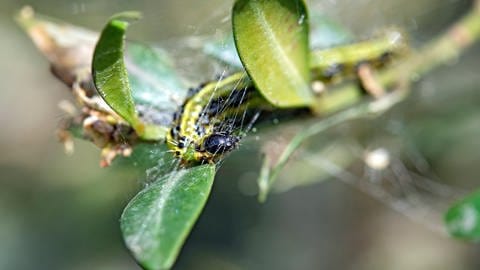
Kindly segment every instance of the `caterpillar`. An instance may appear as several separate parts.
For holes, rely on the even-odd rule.
[[[181,108],[175,113],[172,126],[167,135],[167,144],[177,157],[186,163],[199,162],[216,162],[223,154],[236,148],[242,136],[242,127],[247,123],[253,123],[259,115],[252,111],[272,109],[271,107],[255,89],[247,77],[240,72],[225,79],[205,84],[196,89],[191,89],[188,97]],[[252,124],[246,124],[247,129]]]
[[[190,89],[187,99],[174,115],[171,128],[167,134],[166,143],[171,150],[183,163],[215,163],[226,153],[236,148],[240,140],[258,118],[258,112],[267,112],[278,111],[261,96],[245,73],[240,72],[214,82],[203,84],[194,89]],[[380,68],[388,64],[390,58],[406,49],[404,36],[398,31],[388,31],[381,36],[371,40],[320,51],[313,52],[311,65],[314,78],[326,84],[333,84],[355,75],[357,67],[362,64],[367,64],[375,68]],[[279,113],[287,114],[309,111],[307,109],[295,109],[283,110]]]

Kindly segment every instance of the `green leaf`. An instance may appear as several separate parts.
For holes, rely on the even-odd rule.
[[[234,5],[232,17],[234,37],[238,53],[246,70],[261,93],[274,105],[278,107],[292,107],[307,106],[313,104],[313,95],[310,88],[309,53],[309,47],[308,36],[309,32],[308,21],[308,16],[305,4],[300,0],[238,0]]]
[[[144,127],[137,114],[132,96],[127,72],[124,61],[125,32],[130,20],[134,20],[139,18],[141,14],[134,12],[125,12],[113,16],[103,30],[94,52],[92,68],[95,85],[99,93],[109,106],[126,121],[133,126],[139,135],[144,134]]]
[[[480,240],[480,191],[478,191],[468,196],[461,201],[452,206],[446,213],[444,218],[449,234],[455,237],[463,239],[472,240]]]
[[[215,165],[203,165],[188,169],[184,169],[162,176],[155,182],[147,187],[134,197],[124,210],[121,219],[121,227],[126,244],[140,264],[146,269],[168,269],[172,267],[185,240],[197,219],[207,200],[213,183],[215,172]]]
[[[164,50],[160,48],[134,42],[128,42],[126,45],[125,58],[125,63],[132,92],[133,99],[136,105],[145,105],[165,113],[172,114],[183,102],[187,93],[187,88],[184,82],[177,74],[175,68],[174,63],[169,54]]]

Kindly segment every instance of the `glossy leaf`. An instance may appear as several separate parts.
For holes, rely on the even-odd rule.
[[[124,211],[121,218],[121,227],[126,244],[140,264],[146,269],[169,269],[173,264],[184,242],[205,204],[209,195],[214,180],[215,170],[215,165],[203,165],[177,171],[159,177],[157,181],[147,187],[133,198]]]
[[[125,36],[125,32],[130,20],[134,20],[140,17],[139,13],[131,12],[127,12],[113,16],[103,30],[95,48],[92,66],[93,77],[97,90],[108,105],[126,121],[133,126],[141,136],[144,132],[144,127],[138,117],[132,95],[127,72],[124,61]]]
[[[309,53],[309,47],[308,36],[309,32],[308,21],[308,16],[305,4],[300,0],[238,0],[234,5],[232,17],[234,37],[238,53],[246,70],[261,93],[274,105],[278,107],[290,107],[309,106],[313,101],[313,95],[310,88]]]
[[[447,229],[450,235],[460,238],[464,239],[473,240],[480,240],[480,191],[477,191],[454,205],[449,209],[445,215],[445,221]]]

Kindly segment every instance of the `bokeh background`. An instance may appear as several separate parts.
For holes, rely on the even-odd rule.
[[[185,37],[215,36],[228,30],[230,1],[221,0],[67,1],[40,0],[36,1],[1,0],[0,5],[0,227],[0,269],[139,269],[124,247],[119,229],[119,216],[127,202],[145,182],[133,172],[122,168],[101,169],[98,165],[99,150],[87,142],[77,141],[74,156],[66,156],[53,133],[62,114],[56,104],[63,99],[71,99],[68,90],[49,73],[48,63],[12,19],[13,14],[24,5],[31,5],[38,12],[96,30],[100,30],[111,13],[127,10],[141,10],[145,17],[129,34],[130,38],[160,45],[187,42]],[[230,156],[220,169],[210,200],[181,253],[176,269],[438,269],[480,269],[480,250],[477,245],[452,239],[413,218],[405,217],[409,210],[398,212],[385,203],[345,182],[334,180],[295,188],[285,193],[273,194],[265,204],[258,204],[255,194],[255,181],[261,158],[255,146],[245,143],[240,151]],[[436,70],[414,85],[412,97],[380,118],[355,122],[332,132],[352,137],[366,148],[376,146],[389,147],[387,137],[399,136],[430,164],[429,170],[444,182],[468,191],[478,186],[480,154],[480,76],[480,45],[470,49],[454,63]],[[420,45],[443,30],[469,8],[471,1],[399,0],[319,1],[308,1],[310,8],[320,9],[361,37],[387,26],[398,25],[410,33],[413,45]],[[294,178],[310,173],[291,168],[284,174]],[[393,123],[402,132],[392,133],[382,130]],[[194,76],[210,80],[213,74],[203,74],[200,69]],[[432,220],[431,224],[440,224],[440,220]]]

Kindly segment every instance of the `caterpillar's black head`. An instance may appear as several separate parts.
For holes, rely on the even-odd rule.
[[[234,149],[237,145],[239,140],[238,137],[230,134],[217,133],[213,133],[215,134],[210,135],[204,140],[203,147],[206,151],[212,154],[222,154],[230,151]]]

